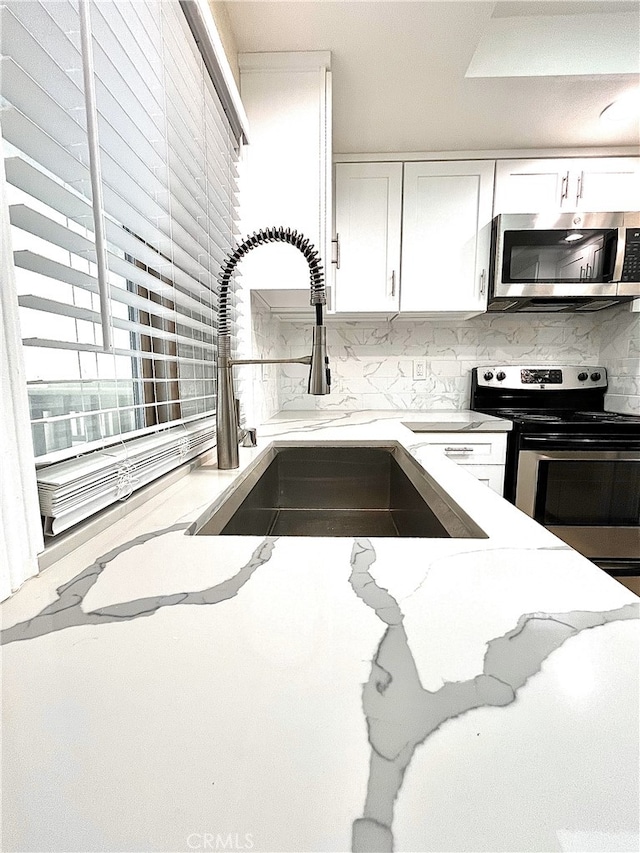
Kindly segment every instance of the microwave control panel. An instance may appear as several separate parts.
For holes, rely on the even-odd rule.
[[[631,282],[640,281],[640,228],[626,228],[625,251],[621,277],[621,281],[626,282]]]

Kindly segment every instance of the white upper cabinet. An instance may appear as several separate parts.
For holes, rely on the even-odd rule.
[[[402,186],[402,163],[338,163],[335,169],[336,213],[335,312],[397,312],[399,308]]]
[[[640,158],[603,158],[601,159],[586,159],[581,162],[576,188],[577,209],[585,211],[631,211],[640,209]]]
[[[640,158],[628,157],[612,158],[591,158],[516,160],[498,161],[496,171],[494,213],[537,213],[550,210],[581,211],[622,211],[637,210],[640,205]]]
[[[404,165],[404,186],[400,312],[462,312],[470,315],[486,311],[494,174],[494,161],[450,161],[446,162],[411,162]]]
[[[331,155],[331,94],[330,53],[325,52],[239,54],[241,96],[249,121],[249,143],[243,151],[241,166],[241,236],[269,227],[284,226],[303,233],[314,245],[320,254],[325,271],[330,267]],[[248,254],[238,267],[244,286],[254,289],[286,291],[299,290],[301,297],[300,306],[308,305],[309,275],[308,265],[300,252],[287,244],[272,244]],[[276,298],[272,293],[265,301]]]
[[[558,208],[567,200],[567,185],[568,177],[567,160],[516,160],[498,161],[496,167],[494,213],[536,213],[549,208]]]

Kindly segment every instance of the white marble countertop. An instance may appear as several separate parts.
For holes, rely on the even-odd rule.
[[[397,442],[410,451],[420,437],[406,429],[397,413],[293,413],[263,425],[257,449],[240,448],[241,471],[220,473],[212,463],[199,467],[29,582],[3,606],[3,851],[129,851],[251,850],[260,851],[617,851],[638,849],[638,598],[436,451],[421,454],[423,467],[487,534],[485,539],[385,539],[202,537],[185,535],[186,528],[275,440],[297,442]]]
[[[303,429],[308,429],[311,424],[351,427],[391,421],[399,421],[404,424],[409,423],[422,432],[506,432],[512,429],[512,421],[469,410],[406,410],[401,414],[397,410],[370,410],[358,412],[344,411],[319,410],[299,413],[284,411],[272,418],[268,423],[300,423]]]

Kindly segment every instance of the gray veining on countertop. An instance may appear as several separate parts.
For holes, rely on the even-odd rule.
[[[513,629],[504,635],[488,641],[482,674],[464,682],[447,682],[436,692],[423,689],[403,625],[404,618],[398,603],[388,591],[378,586],[368,570],[376,559],[375,549],[368,539],[355,540],[352,552],[350,581],[356,593],[387,626],[372,662],[370,678],[363,688],[363,704],[371,750],[369,781],[363,816],[353,822],[352,853],[373,853],[394,850],[393,831],[393,810],[407,768],[417,747],[445,722],[477,708],[509,705],[516,700],[517,692],[532,676],[540,672],[543,662],[568,639],[582,631],[615,621],[640,618],[640,606],[632,603],[609,611],[523,614]]]
[[[130,549],[170,533],[187,529],[188,525],[178,524],[166,529],[142,535],[119,546],[99,558],[77,576],[57,590],[57,599],[35,616],[0,631],[0,645],[27,640],[72,627],[120,622],[155,615],[161,608],[179,605],[214,605],[235,596],[257,569],[270,560],[276,540],[275,536],[266,538],[254,552],[249,562],[228,579],[207,589],[199,591],[162,595],[128,601],[89,611],[82,610],[83,600],[110,562]]]

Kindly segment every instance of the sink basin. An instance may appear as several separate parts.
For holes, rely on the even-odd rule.
[[[400,445],[287,445],[273,444],[247,471],[240,481],[202,514],[190,531],[196,535],[308,536],[354,537],[487,538],[485,534]]]

